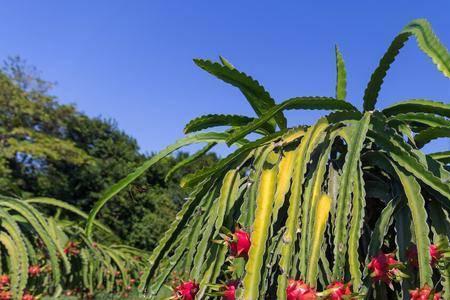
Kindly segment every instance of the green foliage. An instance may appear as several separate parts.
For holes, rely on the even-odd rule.
[[[56,298],[63,292],[86,297],[94,295],[97,291],[123,293],[127,292],[129,286],[139,279],[139,275],[144,266],[147,253],[138,249],[121,245],[117,238],[110,234],[110,230],[100,223],[96,223],[95,243],[86,237],[80,227],[84,222],[83,218],[76,218],[72,213],[82,217],[86,217],[84,213],[66,203],[53,199],[35,199],[25,200],[0,196],[0,215],[2,222],[0,226],[0,247],[2,251],[2,260],[1,273],[9,275],[10,284],[7,288],[3,285],[3,290],[9,291],[13,299],[21,299],[25,292],[38,296],[51,295]],[[55,216],[48,216],[42,213],[42,205],[63,209],[67,212],[71,219],[59,218],[59,209]]]
[[[152,156],[141,154],[135,140],[120,130],[113,121],[89,117],[79,112],[71,105],[60,105],[49,93],[53,85],[41,79],[38,72],[16,56],[6,61],[0,79],[0,193],[8,196],[23,197],[45,196],[56,198],[76,206],[87,213],[101,196],[103,191],[144,161]],[[179,182],[183,174],[194,171],[212,163],[216,158],[214,154],[208,153],[211,147],[194,157],[198,163],[189,165],[190,159],[186,153],[180,153],[166,158],[148,171],[145,177],[139,179],[116,197],[116,201],[109,203],[98,217],[123,239],[128,244],[149,250],[153,248],[181,206],[188,192],[180,189]]]
[[[336,281],[352,283],[353,296],[380,299],[408,298],[410,289],[428,286],[442,293],[447,300],[450,296],[448,281],[449,245],[450,176],[447,152],[425,155],[418,149],[434,138],[447,135],[450,105],[433,101],[411,100],[398,103],[380,112],[375,110],[377,96],[389,66],[409,36],[414,35],[420,47],[433,61],[445,76],[449,76],[449,54],[434,35],[426,21],[417,19],[407,26],[394,41],[370,80],[364,98],[364,112],[360,112],[345,100],[346,74],[341,54],[337,51],[337,99],[328,97],[294,97],[277,105],[257,81],[238,71],[225,59],[221,58],[223,65],[205,60],[196,60],[197,65],[222,80],[240,89],[259,116],[253,120],[232,116],[206,116],[195,120],[188,126],[198,130],[219,125],[231,125],[231,130],[221,133],[210,132],[187,137],[155,157],[164,157],[185,143],[225,141],[228,145],[236,145],[238,149],[212,166],[186,177],[181,183],[194,189],[173,223],[150,256],[140,288],[145,294],[158,298],[162,282],[170,280],[172,271],[200,284],[197,299],[204,299],[215,294],[219,283],[231,279],[243,280],[237,290],[238,299],[285,299],[289,279],[300,279],[316,289],[309,291],[324,300],[336,290],[328,286]],[[238,222],[252,235],[248,258],[227,258],[226,240],[221,243],[221,232],[232,232]],[[335,110],[311,125],[285,129],[283,111],[287,109]],[[152,159],[112,188],[122,190],[159,159]],[[275,129],[276,122],[280,131],[263,133],[263,137],[250,141],[243,139],[268,125]],[[417,245],[417,266],[407,259],[407,252],[413,244]],[[375,262],[389,255],[391,269],[380,269]],[[431,262],[430,246],[436,246],[441,257]],[[99,208],[113,197],[115,190],[107,190]]]

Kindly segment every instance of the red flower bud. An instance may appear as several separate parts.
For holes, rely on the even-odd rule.
[[[399,261],[395,260],[395,257],[393,253],[383,254],[385,253],[380,252],[377,256],[373,257],[369,264],[368,263],[368,268],[371,272],[371,276],[374,281],[381,281],[388,284],[398,275],[399,271],[397,267],[400,263]]]
[[[236,229],[235,233],[231,235],[233,236],[225,241],[228,245],[230,251],[230,255],[234,257],[242,257],[247,258],[251,243],[250,240],[250,234],[247,232],[241,229]]]
[[[226,284],[223,288],[222,295],[222,299],[225,300],[234,300],[236,299],[235,292],[236,294],[236,290],[239,284],[239,280],[234,280],[236,281],[231,281]]]
[[[425,286],[420,289],[411,290],[409,291],[411,299],[412,300],[431,300],[429,299],[436,300],[441,300],[440,293],[435,292],[427,285],[423,285]]]
[[[30,276],[31,277],[35,277],[39,275],[41,271],[40,266],[38,265],[33,265],[28,268],[28,272]]]
[[[67,255],[72,256],[77,256],[79,254],[80,250],[78,248],[78,243],[76,243],[72,241],[70,241],[64,249],[64,253]]]
[[[340,300],[347,299],[349,298],[345,296],[348,296],[352,294],[350,287],[352,285],[349,283],[345,284],[341,282],[334,282],[327,287],[327,289],[330,293],[328,295],[326,299],[331,300]]]
[[[290,279],[286,291],[287,300],[313,300],[317,299],[317,295],[315,289],[312,288],[301,280],[295,281],[297,280]]]
[[[199,285],[193,281],[186,281],[188,282],[183,282],[175,288],[175,293],[174,297],[175,299],[186,300],[194,300],[196,295],[197,294],[199,289]]]
[[[417,246],[415,245],[411,245],[408,249],[406,253],[407,259],[408,259],[408,263],[413,267],[418,268],[418,257]],[[430,265],[435,266],[438,261],[442,256],[442,254],[437,245],[433,244],[431,244],[429,249],[431,260]]]
[[[429,249],[431,258],[431,265],[434,266],[436,265],[438,261],[442,256],[442,254],[438,248],[438,246],[434,244],[431,244]]]

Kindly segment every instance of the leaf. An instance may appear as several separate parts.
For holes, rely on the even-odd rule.
[[[210,167],[202,169],[193,174],[189,174],[182,179],[180,185],[183,187],[188,187],[193,186],[198,183],[214,174],[220,173],[221,170],[229,168],[230,164],[235,163],[238,161],[247,159],[250,152],[254,149],[269,143],[281,137],[286,131],[280,131],[271,135],[263,137],[255,141],[247,143],[214,165]]]
[[[38,198],[32,198],[24,200],[28,203],[33,204],[42,204],[49,205],[67,210],[83,218],[83,219],[87,219],[88,215],[79,209],[74,206],[69,204],[66,202],[59,200],[51,198],[40,197]],[[94,225],[98,227],[105,232],[113,236],[116,240],[120,240],[120,238],[113,233],[110,228],[100,222],[96,220],[95,219],[94,224]]]
[[[28,252],[25,244],[24,237],[18,225],[8,213],[4,210],[0,208],[1,225],[8,234],[11,239],[14,243],[17,248],[18,263],[16,265],[12,260],[10,268],[16,270],[18,275],[16,278],[13,276],[10,288],[14,296],[16,294],[18,299],[21,299],[28,280]],[[12,273],[15,274],[14,270]]]
[[[380,251],[383,245],[384,241],[384,237],[385,237],[392,222],[392,217],[394,213],[398,207],[400,201],[397,197],[386,204],[377,220],[373,230],[368,248],[368,258],[373,257],[377,255]],[[365,260],[368,262],[369,260]]]
[[[171,245],[175,240],[177,236],[182,230],[196,207],[200,202],[209,189],[208,183],[211,181],[207,180],[195,190],[185,203],[182,208],[176,216],[174,221],[159,242],[158,246],[153,250],[151,255],[148,260],[148,265],[142,277],[139,287],[140,291],[143,291],[147,287],[155,272],[162,258],[170,248]]]
[[[413,152],[411,147],[405,143],[403,139],[396,138],[394,134],[384,126],[383,120],[377,113],[377,116],[373,118],[375,124],[369,134],[374,140],[377,145],[382,149],[398,164],[404,168],[409,172],[414,174],[416,178],[420,180],[445,197],[447,200],[437,198],[442,204],[450,209],[450,184],[445,182],[440,178],[435,176],[419,159]]]
[[[292,150],[283,152],[283,156],[282,157],[279,165],[277,179],[276,190],[273,203],[272,215],[271,220],[271,236],[274,235],[273,226],[277,221],[278,217],[279,211],[284,204],[287,195],[291,186],[291,181],[294,169],[295,159],[299,148]]]
[[[296,98],[292,98],[285,101],[280,104],[275,106],[259,118],[245,126],[241,129],[233,132],[227,140],[227,144],[231,145],[231,144],[247,135],[262,126],[276,114],[281,111],[286,110],[298,109],[321,110],[348,110],[352,111],[357,109],[353,105],[349,103],[344,101],[340,101],[336,99],[327,97],[298,97]]]
[[[200,158],[202,157],[218,143],[214,142],[211,142],[213,143],[209,143],[201,149],[193,154],[188,156],[187,158],[183,160],[178,163],[168,171],[165,177],[165,181],[168,182],[177,171],[191,164],[196,161]]]
[[[450,163],[450,151],[444,151],[442,152],[437,152],[429,154],[430,157],[445,164],[446,162],[446,164]]]
[[[19,266],[20,264],[19,256],[19,252],[14,242],[10,236],[4,232],[0,232],[0,243],[3,245],[7,252],[7,257],[9,258],[11,267],[12,266]],[[19,275],[19,270],[13,267],[10,269],[11,285],[13,288],[13,297],[17,297],[15,293],[18,293],[17,288],[19,284],[20,280]]]
[[[317,206],[316,220],[315,220],[312,238],[310,256],[308,260],[307,282],[315,286],[317,279],[318,267],[319,261],[319,257],[324,236],[326,225],[331,207],[331,198],[325,194],[320,197],[318,201]]]
[[[365,113],[362,119],[353,127],[348,127],[350,132],[344,137],[347,142],[348,147],[340,183],[337,204],[334,237],[334,255],[333,278],[335,280],[340,280],[343,276],[345,264],[345,259],[347,251],[347,241],[348,237],[347,222],[350,211],[351,195],[355,173],[358,169],[358,163],[360,159],[360,156],[369,126],[371,118],[371,113]]]
[[[202,142],[217,142],[223,140],[228,134],[224,134],[211,132],[209,133],[201,133],[185,137],[153,156],[127,176],[108,188],[103,194],[101,198],[95,203],[89,214],[85,230],[88,237],[92,235],[93,224],[96,216],[100,210],[110,199],[116,195],[146,171],[153,165],[162,159],[180,148],[190,144]]]
[[[364,184],[363,173],[359,165],[358,169],[354,176],[355,176],[353,184],[353,195],[351,219],[349,234],[348,249],[348,259],[350,272],[354,291],[358,291],[361,284],[361,275],[359,254],[358,251],[364,219],[365,209],[366,204],[365,199],[365,188]]]
[[[241,213],[239,217],[238,222],[245,227],[251,227],[255,219],[256,202],[258,195],[260,180],[263,169],[263,167],[268,155],[272,152],[274,148],[274,143],[267,145],[263,146],[256,151],[255,152],[254,159],[252,163],[252,167],[247,181],[247,187],[241,207]]]
[[[396,235],[395,235],[398,252],[398,256],[400,261],[407,261],[407,251],[410,246],[412,242],[411,225],[411,216],[409,208],[405,205],[399,205],[399,208],[395,211],[394,215]],[[410,289],[411,291],[414,287],[412,280],[402,280],[401,284],[403,296],[402,298],[406,300],[410,298],[409,291]],[[413,274],[410,266],[408,271],[408,273]]]
[[[424,130],[414,136],[414,139],[416,144],[418,148],[421,148],[427,144],[431,141],[438,138],[446,137],[450,137],[450,127],[433,127]]]
[[[186,125],[184,129],[184,133],[190,133],[213,127],[222,126],[243,126],[255,120],[255,118],[248,117],[239,115],[234,115],[211,114],[198,117],[192,120]],[[265,126],[263,129],[265,132],[272,133],[275,131],[269,126]]]
[[[346,92],[347,84],[346,78],[347,76],[345,66],[345,64],[341,53],[339,50],[337,45],[335,46],[336,64],[336,98],[339,99],[345,100],[346,99],[347,91]]]
[[[235,67],[225,58],[223,56],[219,56],[219,58],[222,64],[227,67],[231,69],[235,69]]]
[[[218,78],[240,89],[258,116],[260,116],[266,111],[275,105],[274,101],[266,90],[255,80],[246,74],[228,66],[224,66],[207,60],[198,59],[194,59],[194,62],[201,68]],[[286,119],[282,113],[278,113],[274,118],[275,122],[269,121],[269,122],[274,129],[277,123],[281,130],[286,128]]]
[[[291,276],[292,262],[294,247],[297,237],[297,231],[299,227],[300,211],[300,200],[303,193],[303,183],[307,165],[310,159],[311,153],[316,147],[320,138],[328,126],[328,124],[325,118],[321,118],[315,125],[310,127],[301,141],[298,152],[296,153],[293,179],[292,183],[286,222],[285,227],[285,231],[282,237],[281,254],[279,265],[281,273],[278,277],[278,284],[277,295],[278,299],[284,299],[286,296],[286,289],[288,276]]]
[[[245,269],[246,272],[243,281],[244,290],[243,293],[243,299],[247,299],[250,300],[258,298],[261,279],[261,270],[263,265],[269,230],[271,222],[272,209],[276,187],[278,157],[279,156],[272,152],[268,156],[263,168],[259,185],[258,194],[256,201],[256,205],[255,220],[252,227],[251,238],[251,245],[249,251],[249,257]]]
[[[30,205],[25,202],[12,198],[8,198],[0,197],[0,205],[9,209],[15,211],[20,215],[26,220],[41,239],[46,248],[48,256],[50,260],[52,275],[53,279],[52,283],[55,287],[60,284],[61,276],[61,271],[58,263],[57,250],[56,244],[50,235],[47,229],[48,228],[48,224],[44,218]]]
[[[406,113],[394,115],[388,119],[389,122],[394,121],[402,121],[414,124],[422,124],[431,127],[437,127],[441,126],[446,127],[450,127],[450,120],[439,116],[432,113],[417,113],[409,112],[411,113]]]
[[[427,213],[425,207],[425,201],[421,194],[420,186],[412,174],[405,171],[397,166],[393,165],[401,181],[406,198],[408,202],[408,207],[410,208],[414,230],[414,235],[416,240],[418,255],[419,274],[420,280],[420,286],[427,284],[431,287],[433,283],[432,278],[433,273],[430,264],[431,259],[429,249],[430,245],[429,234],[429,227],[427,223]]]
[[[239,190],[240,176],[238,170],[234,169],[228,172],[225,176],[221,187],[217,210],[218,210],[217,216],[215,220],[215,230],[213,234],[213,239],[217,238],[222,226],[229,229],[233,226],[233,218],[232,209],[239,195]],[[228,250],[225,245],[216,243],[212,245],[210,252],[212,253],[206,263],[207,269],[203,277],[200,282],[200,289],[197,296],[200,299],[202,299],[206,289],[207,284],[215,283],[225,260],[225,256]]]
[[[450,55],[445,47],[440,42],[433,32],[429,23],[423,19],[416,19],[407,25],[393,41],[381,60],[380,61],[379,65],[372,75],[364,94],[364,111],[370,111],[374,110],[378,95],[387,72],[391,65],[394,61],[400,50],[411,36],[414,35],[417,41],[419,48],[431,58],[433,62],[437,67],[446,77],[450,78]]]
[[[388,117],[400,114],[411,113],[409,112],[422,113],[429,113],[434,115],[438,115],[446,117],[450,117],[450,104],[446,104],[441,102],[434,101],[421,99],[413,99],[411,100],[407,100],[396,103],[382,110],[383,114]]]
[[[309,256],[311,252],[310,248],[312,240],[312,233],[317,212],[316,205],[322,194],[322,184],[324,180],[324,175],[327,168],[326,167],[331,149],[331,145],[335,138],[336,134],[334,134],[328,141],[326,136],[325,141],[317,150],[320,155],[317,164],[311,163],[310,168],[312,169],[307,177],[312,177],[306,185],[305,190],[302,196],[303,200],[301,210],[301,229],[302,233],[300,237],[299,268],[300,273],[307,277],[307,262],[310,258]],[[311,283],[315,286],[315,282]]]

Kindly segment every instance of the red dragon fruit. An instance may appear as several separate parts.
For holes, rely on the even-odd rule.
[[[318,298],[315,289],[312,288],[301,280],[295,281],[297,280],[291,279],[290,278],[286,292],[287,300],[314,300]]]
[[[404,275],[398,268],[402,264],[396,260],[394,254],[390,253],[386,254],[381,251],[377,256],[373,257],[368,265],[368,269],[371,271],[371,275],[372,279],[376,282],[381,281],[387,284],[391,284],[391,281],[395,279],[397,280]]]
[[[325,299],[330,300],[338,300],[349,299],[349,295],[353,294],[350,287],[352,285],[349,283],[345,284],[341,282],[334,282],[327,287],[328,295]]]
[[[440,297],[440,293],[435,292],[427,285],[423,285],[425,286],[420,289],[411,290],[409,291],[411,299],[412,300],[430,300],[430,299],[434,300],[438,300],[443,299]]]
[[[199,285],[194,281],[186,281],[188,282],[183,282],[175,288],[175,292],[174,299],[185,300],[194,300],[199,289]]]
[[[231,237],[226,237],[226,242],[228,246],[230,251],[230,255],[233,257],[241,257],[248,258],[248,254],[250,247],[251,244],[250,239],[250,234],[247,232],[241,229],[236,229],[234,235],[233,233]]]

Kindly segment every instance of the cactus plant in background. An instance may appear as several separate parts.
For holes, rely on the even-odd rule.
[[[428,21],[415,19],[397,35],[380,61],[365,90],[362,112],[346,100],[346,72],[342,56],[336,47],[337,84],[335,97],[294,97],[278,104],[258,82],[236,68],[224,58],[218,63],[200,59],[194,60],[198,66],[216,77],[240,90],[254,110],[257,117],[234,115],[208,115],[197,118],[188,123],[184,131],[189,135],[162,151],[108,190],[90,213],[86,229],[87,238],[91,238],[95,216],[104,204],[161,158],[186,145],[196,143],[207,143],[194,157],[200,157],[220,141],[237,146],[236,150],[213,166],[184,178],[183,185],[196,187],[172,225],[149,258],[140,288],[147,295],[158,299],[163,288],[173,277],[173,271],[185,282],[195,283],[195,295],[189,290],[189,298],[177,287],[173,299],[205,299],[214,295],[220,282],[239,282],[233,289],[235,299],[346,299],[359,297],[385,299],[432,297],[450,299],[449,237],[450,233],[450,152],[425,154],[420,149],[433,139],[450,136],[450,104],[422,99],[405,100],[380,110],[376,109],[377,98],[388,69],[407,40],[413,37],[443,75],[450,78],[450,54],[433,33]],[[310,126],[302,125],[289,128],[283,111],[295,109],[332,111]],[[241,256],[238,248],[243,245],[244,232],[248,233],[250,240],[248,252]],[[217,126],[230,126],[228,130],[199,132]],[[220,241],[224,231],[232,233],[225,243]]]

